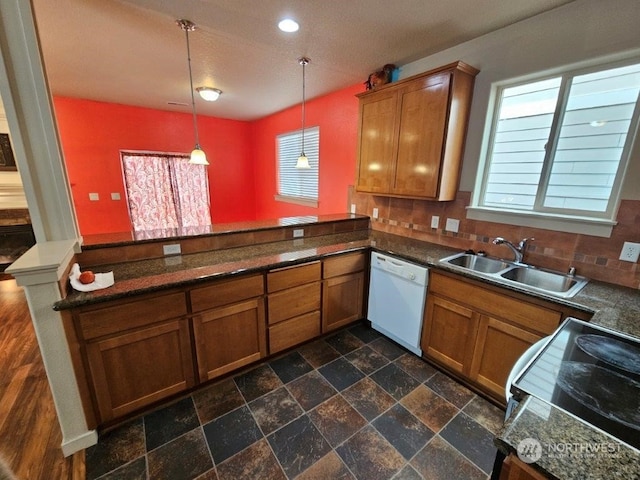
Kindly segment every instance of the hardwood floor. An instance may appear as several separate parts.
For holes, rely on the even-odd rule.
[[[61,449],[62,436],[57,420],[52,396],[50,391],[23,289],[17,286],[15,280],[1,280],[0,285],[0,454],[19,480],[57,479],[84,480],[84,452],[65,458]]]

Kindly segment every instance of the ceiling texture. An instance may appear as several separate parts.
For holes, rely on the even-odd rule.
[[[190,113],[190,96],[185,33],[174,21],[181,18],[193,21],[198,28],[189,34],[194,86],[210,86],[224,91],[219,101],[210,103],[196,97],[197,113],[242,121],[257,119],[302,102],[302,68],[297,61],[300,56],[310,57],[311,62],[306,68],[306,99],[312,98],[365,81],[370,73],[389,63],[402,65],[568,3],[573,0],[165,0],[32,0],[50,87],[54,95],[64,96]],[[286,17],[294,18],[301,26],[297,33],[283,33],[277,27],[278,21]]]

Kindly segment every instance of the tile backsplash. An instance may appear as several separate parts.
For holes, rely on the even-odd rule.
[[[371,216],[371,228],[377,230],[461,249],[485,250],[489,255],[511,259],[511,252],[504,246],[491,244],[496,235],[515,242],[527,237],[534,237],[535,241],[528,243],[524,261],[543,268],[565,271],[574,266],[578,274],[593,279],[640,289],[640,268],[637,264],[617,260],[624,241],[640,242],[640,200],[622,200],[618,214],[617,221],[610,238],[606,238],[466,219],[466,208],[470,202],[470,192],[459,191],[455,201],[441,202],[386,197],[351,192],[351,203],[356,205],[356,213]],[[461,220],[458,233],[445,232],[445,224],[447,217]],[[439,229],[431,228],[432,215],[440,216]],[[373,208],[378,208],[378,219],[373,219]]]

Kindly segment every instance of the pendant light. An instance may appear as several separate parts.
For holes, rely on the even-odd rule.
[[[175,22],[181,29],[185,31],[186,39],[189,74],[191,94],[191,99],[193,120],[195,136],[195,147],[191,154],[189,163],[199,165],[209,165],[204,152],[201,148],[199,142],[195,102],[192,73],[189,39],[189,32],[196,30],[196,25],[191,21],[183,19],[180,19]]]
[[[302,67],[303,72],[302,93],[302,142],[301,155],[298,157],[295,168],[302,169],[311,169],[309,161],[304,151],[305,118],[305,69],[306,65],[310,63],[309,59],[305,57],[298,58],[298,62]]]

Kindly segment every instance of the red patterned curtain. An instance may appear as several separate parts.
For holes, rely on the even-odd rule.
[[[131,220],[134,231],[142,231],[211,225],[210,213],[208,180],[205,166],[188,164],[188,156],[164,154],[121,152],[123,170]]]

